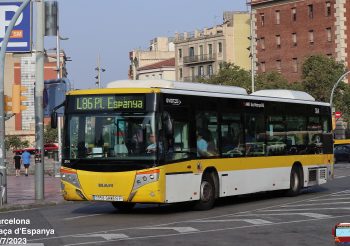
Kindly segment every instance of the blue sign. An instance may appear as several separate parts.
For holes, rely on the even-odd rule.
[[[17,20],[13,29],[11,33],[10,37],[6,51],[15,53],[20,52],[31,52],[31,45],[32,35],[31,31],[32,17],[32,5],[30,2],[23,11]],[[20,6],[21,6],[22,2],[0,2],[0,49],[3,40],[5,36],[6,31],[14,15]]]

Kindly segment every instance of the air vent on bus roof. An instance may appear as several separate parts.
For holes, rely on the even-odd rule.
[[[309,94],[305,92],[301,91],[288,90],[280,89],[269,89],[267,90],[262,90],[251,93],[251,95],[256,96],[271,97],[282,98],[299,100],[314,101],[316,99]]]
[[[179,82],[167,80],[162,80],[124,80],[114,81],[107,84],[106,88],[154,88],[169,89],[180,90],[209,92],[220,93],[238,94],[243,95],[247,95],[247,91],[243,88],[234,86],[227,86],[207,84],[203,83],[183,82]]]

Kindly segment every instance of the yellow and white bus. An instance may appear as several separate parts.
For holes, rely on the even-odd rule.
[[[212,208],[216,198],[272,190],[286,190],[291,195],[297,195],[303,187],[326,183],[333,173],[333,141],[331,131],[331,112],[329,104],[315,101],[311,96],[304,92],[283,90],[264,90],[248,95],[245,89],[237,87],[159,80],[152,81],[120,81],[108,83],[108,88],[71,91],[66,97],[65,108],[65,126],[62,167],[61,171],[63,195],[66,200],[110,201],[117,209],[130,209],[137,203],[152,203],[163,204],[193,201],[196,209],[203,210]]]

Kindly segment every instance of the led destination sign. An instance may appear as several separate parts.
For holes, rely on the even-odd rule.
[[[117,95],[97,95],[99,96],[93,95],[94,96],[88,95],[78,96],[74,97],[73,104],[74,102],[73,108],[71,107],[74,111],[87,111],[110,110],[116,110],[120,111],[125,110],[143,110],[145,107],[145,101],[144,96],[136,95],[129,95],[125,96]]]

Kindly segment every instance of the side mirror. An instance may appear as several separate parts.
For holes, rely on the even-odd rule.
[[[57,128],[57,124],[58,118],[57,113],[58,112],[54,111],[51,113],[51,127],[52,129],[56,129]]]

